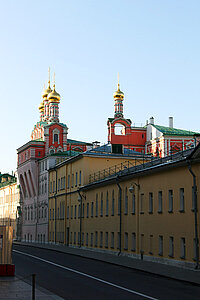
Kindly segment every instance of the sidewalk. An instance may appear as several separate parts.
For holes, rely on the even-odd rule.
[[[32,299],[32,286],[21,279],[15,276],[16,277],[0,277],[0,299],[3,300],[23,300],[28,300]],[[38,290],[37,286],[37,282],[36,281],[35,298],[38,300],[61,300],[64,298],[61,298],[44,289],[40,288]]]
[[[113,264],[130,268],[166,277],[191,283],[200,285],[200,269],[197,270],[193,269],[188,269],[155,262],[151,262],[144,259],[145,260],[136,259],[131,257],[125,256],[119,256],[115,254],[105,253],[83,248],[78,248],[68,247],[64,245],[44,244],[34,243],[24,243],[14,242],[14,244],[26,245],[31,247],[44,248],[55,251],[62,252],[72,255],[75,255],[83,257],[102,261]]]

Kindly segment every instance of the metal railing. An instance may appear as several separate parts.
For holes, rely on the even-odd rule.
[[[89,183],[91,183],[99,181],[104,179],[113,177],[117,175],[126,175],[126,174],[135,172],[150,168],[156,166],[163,164],[169,163],[170,162],[179,161],[188,156],[193,150],[194,149],[187,149],[189,150],[184,150],[168,156],[162,158],[152,157],[151,156],[150,161],[146,162],[144,158],[141,163],[138,163],[138,160],[130,161],[125,162],[102,170],[91,174],[89,176]]]

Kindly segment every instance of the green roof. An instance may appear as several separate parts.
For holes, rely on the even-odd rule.
[[[199,133],[191,131],[184,130],[180,129],[173,128],[157,125],[153,125],[156,129],[163,133],[163,135],[168,135],[185,136],[193,136],[195,134],[199,134]]]
[[[88,145],[92,145],[92,143],[89,143],[75,140],[71,139],[68,139],[67,137],[67,144],[75,144],[80,145],[78,144]]]
[[[52,156],[65,156],[63,157],[67,156],[72,157],[80,154],[84,152],[72,151],[74,150],[69,150],[67,151],[59,152],[51,154],[49,155]]]

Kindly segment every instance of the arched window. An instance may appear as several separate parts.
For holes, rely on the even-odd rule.
[[[125,135],[125,126],[119,123],[116,123],[114,127],[115,136],[116,135]]]
[[[58,142],[58,134],[54,134],[54,143],[57,142]]]

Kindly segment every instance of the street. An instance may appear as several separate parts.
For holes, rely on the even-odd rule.
[[[70,300],[80,300],[84,299],[91,300],[113,299],[117,300],[140,299],[199,299],[200,291],[200,287],[187,283],[154,275],[147,273],[126,268],[95,260],[50,250],[24,246],[20,245],[13,245],[13,262],[16,267],[16,276],[21,277],[32,274],[36,274],[36,287],[40,286],[65,299]]]

